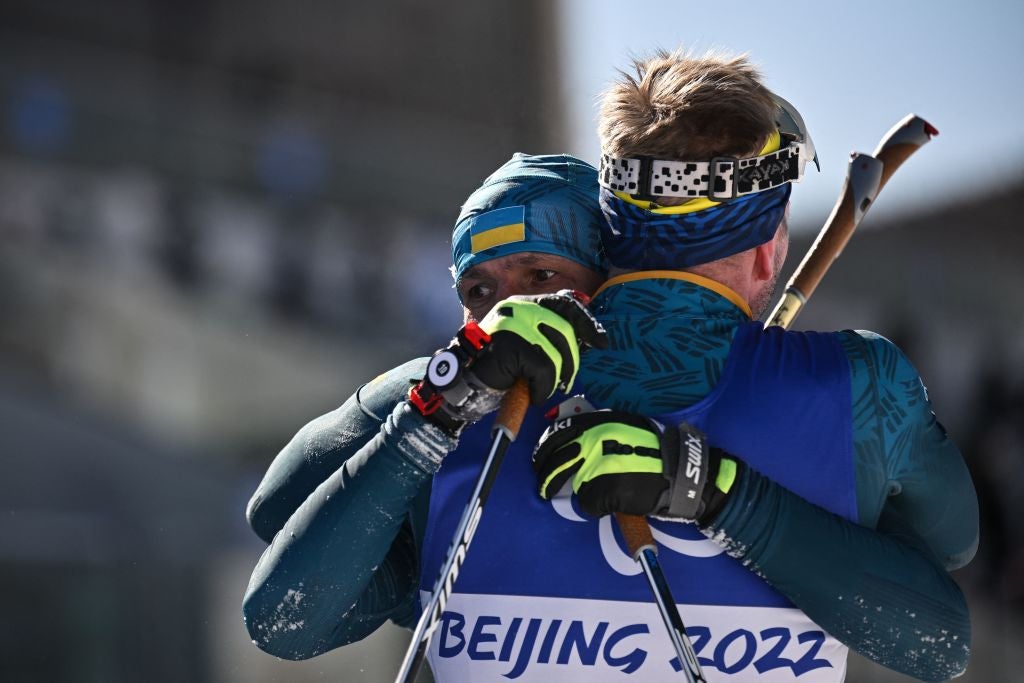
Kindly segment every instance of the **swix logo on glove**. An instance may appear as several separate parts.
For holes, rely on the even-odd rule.
[[[686,477],[693,481],[694,485],[699,485],[700,481],[701,468],[703,459],[703,441],[695,435],[691,434],[687,436],[687,454]],[[687,493],[691,499],[695,496],[696,491],[692,490]]]

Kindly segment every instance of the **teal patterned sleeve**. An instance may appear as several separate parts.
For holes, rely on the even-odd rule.
[[[870,529],[823,510],[748,468],[735,483],[735,488],[719,517],[703,532],[725,546],[728,552],[769,582],[825,630],[858,653],[882,665],[919,680],[942,681],[958,675],[966,669],[970,654],[971,629],[968,606],[957,584],[903,520],[884,511],[878,529]]]
[[[968,469],[960,452],[934,414],[925,386],[913,365],[894,344],[873,332],[841,332],[841,340],[850,360],[853,395],[854,436],[860,522],[884,532],[894,518],[915,533],[950,571],[969,563],[978,547],[979,521],[977,497]]]

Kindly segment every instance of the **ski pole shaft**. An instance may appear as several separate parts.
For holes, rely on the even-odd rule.
[[[529,404],[529,393],[525,380],[519,379],[507,393],[503,400],[493,426],[493,441],[466,508],[457,526],[453,540],[428,602],[424,607],[395,682],[412,683],[422,665],[432,636],[442,616],[446,603],[479,523],[483,508],[496,478],[508,447],[516,438]]]
[[[842,192],[828,219],[787,285],[782,298],[770,315],[766,326],[776,325],[789,328],[834,261],[839,256],[866,212],[894,172],[918,149],[938,134],[937,130],[921,117],[910,114],[888,131],[872,155],[854,153],[851,158]]]
[[[615,518],[625,540],[629,551],[634,560],[640,563],[654,595],[659,611],[679,660],[681,668],[690,683],[705,683],[706,681],[692,646],[686,633],[684,624],[657,557],[657,548],[650,526],[643,516],[616,513]]]

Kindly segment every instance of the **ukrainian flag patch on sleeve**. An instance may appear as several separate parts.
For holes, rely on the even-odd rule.
[[[498,209],[477,215],[474,219],[470,228],[471,242],[471,252],[475,254],[488,249],[510,243],[525,241],[525,206],[512,206]]]

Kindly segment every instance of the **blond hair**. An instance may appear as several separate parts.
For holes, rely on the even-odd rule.
[[[744,56],[710,52],[697,58],[678,50],[671,53],[661,50],[652,58],[634,61],[635,76],[621,71],[621,79],[609,87],[603,94],[598,127],[602,153],[617,157],[647,156],[659,159],[703,161],[715,156],[750,156],[758,153],[769,136],[776,128],[776,105],[769,90],[762,84],[760,71]]]

